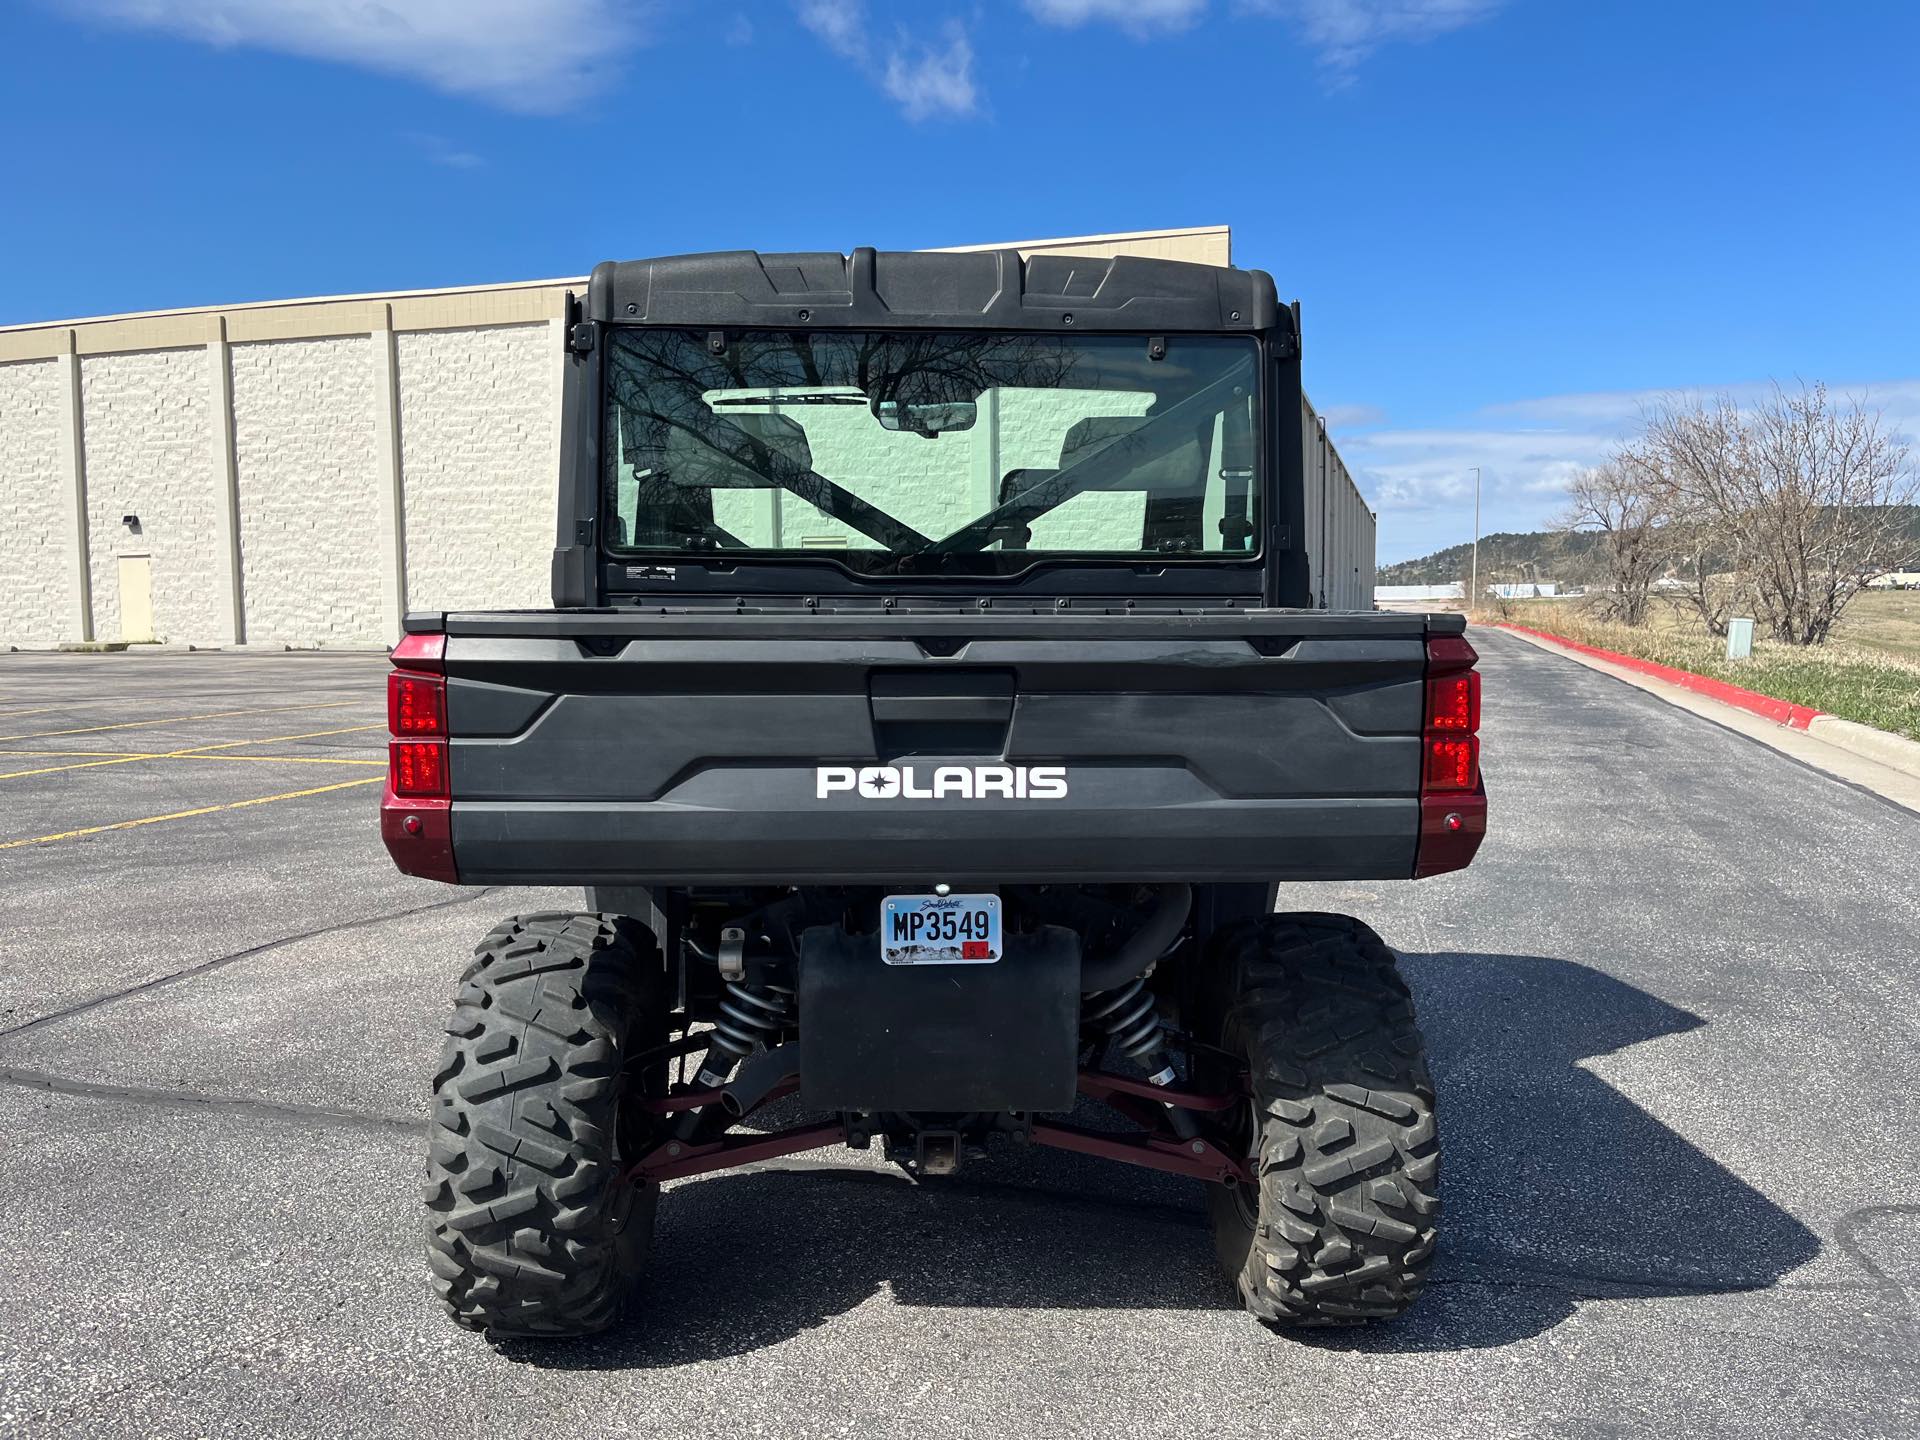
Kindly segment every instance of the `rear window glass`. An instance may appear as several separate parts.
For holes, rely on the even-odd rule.
[[[610,335],[605,476],[609,545],[620,552],[713,555],[826,554],[863,573],[1011,573],[1044,556],[1191,558],[1254,554],[1259,527],[1254,479],[1256,346],[1249,339],[1169,336],[1156,357],[1146,337],[904,332],[752,332],[728,334],[723,353],[712,353],[705,332],[633,329]]]

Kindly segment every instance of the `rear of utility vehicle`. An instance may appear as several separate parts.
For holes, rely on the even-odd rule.
[[[1263,1319],[1321,1324],[1397,1314],[1417,1293],[1432,1244],[1437,1145],[1419,1037],[1389,950],[1358,921],[1270,913],[1277,880],[1416,878],[1466,865],[1485,825],[1478,761],[1479,680],[1458,618],[1313,610],[1316,557],[1305,524],[1299,323],[1262,273],[1155,261],[855,251],[851,256],[724,254],[600,266],[569,325],[553,610],[410,616],[391,679],[393,762],[382,830],[400,868],[458,884],[587,886],[587,912],[516,917],[489,934],[463,980],[440,1074],[429,1184],[433,1273],[455,1318],[503,1334],[573,1334],[609,1322],[640,1255],[660,1182],[828,1143],[881,1144],[906,1165],[943,1174],[991,1143],[1043,1143],[1188,1175],[1208,1183],[1223,1262]],[[809,1119],[781,1131],[733,1133],[736,1121],[787,1095]],[[1082,1100],[1132,1124],[1087,1124]]]

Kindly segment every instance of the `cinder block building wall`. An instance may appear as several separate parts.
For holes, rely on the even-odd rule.
[[[75,613],[70,594],[74,581],[74,567],[67,546],[67,503],[59,486],[62,414],[60,367],[53,359],[0,364],[0,640],[47,641],[65,638]]]
[[[548,604],[565,294],[585,281],[568,279],[449,290],[322,298],[0,328],[0,648],[91,641],[369,648],[391,644],[405,609],[517,608]],[[1012,249],[1104,256],[1126,253],[1229,264],[1226,226],[1016,243]],[[1338,513],[1363,530],[1365,571],[1342,564],[1332,604],[1370,604],[1373,518],[1334,456]],[[1309,490],[1317,489],[1319,452],[1309,449]]]
[[[557,467],[562,314],[567,281],[115,317],[0,329],[0,645],[38,646],[87,641],[370,648],[391,644],[405,608],[536,606],[546,601]]]

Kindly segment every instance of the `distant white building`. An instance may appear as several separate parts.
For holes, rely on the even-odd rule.
[[[1920,589],[1920,570],[1901,570],[1884,572],[1869,579],[1866,583],[1868,588],[1879,589]]]
[[[1376,605],[1403,602],[1442,600],[1460,600],[1464,598],[1465,586],[1463,582],[1454,582],[1446,584],[1426,585],[1375,585],[1374,590],[1374,601]]]
[[[1466,583],[1459,581],[1429,585],[1375,585],[1374,599],[1375,605],[1429,601],[1464,600],[1466,592]],[[1557,598],[1560,593],[1558,583],[1549,581],[1488,583],[1484,588],[1485,595],[1505,599]]]

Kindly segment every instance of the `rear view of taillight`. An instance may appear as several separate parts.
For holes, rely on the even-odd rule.
[[[457,882],[451,843],[451,793],[446,680],[444,673],[444,635],[407,635],[390,654],[394,670],[388,675],[389,772],[381,809],[382,837],[397,866],[404,872],[451,883]]]
[[[1428,662],[1423,723],[1420,805],[1421,821],[1415,876],[1429,876],[1463,868],[1470,862],[1486,830],[1486,797],[1480,774],[1478,732],[1481,704],[1481,677],[1475,668],[1478,655],[1462,636],[1436,636],[1428,641]]]

